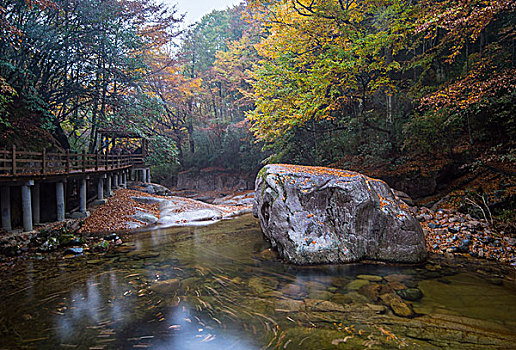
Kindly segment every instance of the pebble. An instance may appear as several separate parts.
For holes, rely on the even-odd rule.
[[[65,250],[65,254],[68,254],[79,255],[83,253],[84,249],[80,247],[70,247],[72,248],[68,248]]]

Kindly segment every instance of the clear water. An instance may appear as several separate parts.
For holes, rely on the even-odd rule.
[[[257,349],[413,349],[505,349],[516,348],[516,289],[513,275],[503,276],[491,266],[485,268],[433,262],[424,266],[403,266],[356,264],[333,266],[298,267],[282,263],[268,250],[256,220],[249,215],[209,226],[166,229],[136,234],[117,252],[102,256],[90,255],[71,259],[51,258],[23,262],[2,276],[0,283],[0,349],[125,349],[140,348],[189,350],[220,349],[252,350]],[[421,300],[412,302],[413,317],[398,317],[377,295],[408,287],[417,287],[425,294]]]

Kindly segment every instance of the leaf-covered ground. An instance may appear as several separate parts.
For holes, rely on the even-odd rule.
[[[98,207],[93,210],[91,215],[87,218],[78,233],[83,233],[104,232],[128,230],[128,222],[137,222],[139,221],[131,217],[139,210],[143,209],[153,215],[159,218],[159,203],[149,204],[145,204],[136,201],[130,197],[152,197],[167,198],[162,196],[150,195],[146,193],[138,191],[125,189],[120,189],[115,192],[113,196],[109,198],[106,204]],[[142,226],[146,223],[140,222]]]

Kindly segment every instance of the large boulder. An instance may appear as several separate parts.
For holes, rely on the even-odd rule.
[[[352,262],[365,259],[407,263],[415,263],[423,261],[426,256],[425,239],[418,221],[410,215],[408,207],[396,198],[391,189],[382,181],[354,172],[328,168],[287,165],[268,165],[259,172],[255,184],[256,213],[265,236],[276,246],[283,257],[293,263],[301,264]]]

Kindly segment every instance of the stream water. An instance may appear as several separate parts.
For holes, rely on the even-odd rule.
[[[91,255],[66,259],[49,257],[41,260],[29,259],[3,275],[0,284],[0,349],[122,349],[143,348],[183,350],[226,349],[248,350],[255,349],[440,349],[516,349],[516,288],[513,276],[500,276],[490,267],[485,269],[472,266],[431,262],[423,266],[398,266],[375,264],[300,267],[284,264],[275,257],[262,237],[257,221],[250,215],[204,227],[186,227],[137,233],[115,251],[101,256]],[[403,290],[418,291],[424,293],[409,300],[414,314],[410,317],[396,316],[381,294],[402,295]]]

